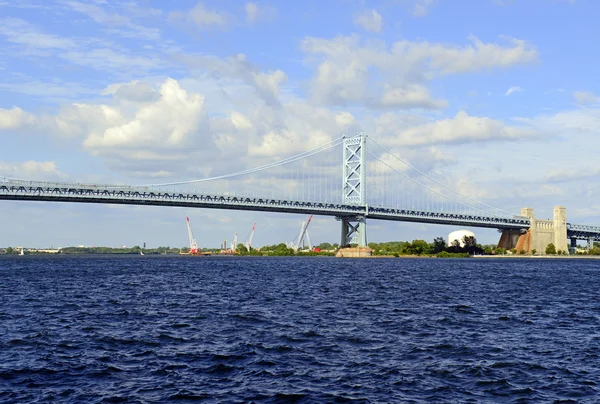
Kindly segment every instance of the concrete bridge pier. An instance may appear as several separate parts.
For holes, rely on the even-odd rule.
[[[366,217],[362,216],[352,216],[350,217],[343,217],[337,218],[342,222],[340,248],[336,254],[337,257],[351,257],[355,258],[362,257],[367,257],[372,255],[372,250],[367,246],[366,227]]]
[[[569,245],[567,237],[566,208],[562,206],[555,206],[552,220],[539,220],[534,217],[533,208],[522,208],[521,215],[530,219],[530,225],[529,229],[515,230],[503,230],[497,247],[509,250],[514,248],[519,252],[523,249],[526,253],[530,253],[535,249],[537,253],[544,254],[547,246],[551,243],[555,245],[556,251],[569,251]]]

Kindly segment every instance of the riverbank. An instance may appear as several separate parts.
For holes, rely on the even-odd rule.
[[[600,256],[594,255],[474,255],[473,258],[487,258],[510,259],[600,259]]]

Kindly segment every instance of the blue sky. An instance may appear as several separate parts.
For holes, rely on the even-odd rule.
[[[533,206],[539,218],[550,217],[554,205],[565,205],[570,223],[600,225],[596,156],[600,149],[595,137],[600,126],[596,44],[600,4],[590,0],[491,0],[469,1],[432,0],[330,1],[106,1],[0,1],[0,142],[0,176],[45,180],[139,184],[191,180],[252,167],[299,153],[345,134],[363,130],[401,156],[469,196],[517,214],[521,207]],[[256,245],[292,240],[305,218],[293,215],[158,208],[3,202],[0,217],[6,230],[0,233],[0,245],[52,246],[75,245],[186,245],[185,216],[191,217],[200,246],[217,246],[237,232],[242,240],[257,221]],[[429,239],[455,230],[450,227],[369,222],[369,240]],[[315,218],[310,227],[312,241],[338,242],[339,224],[330,218]],[[494,243],[498,235],[495,231],[474,229],[480,242]]]

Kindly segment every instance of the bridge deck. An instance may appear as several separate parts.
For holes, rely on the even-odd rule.
[[[2,182],[0,186],[0,200],[119,204],[154,206],[164,206],[242,210],[320,215],[337,217],[354,216],[365,216],[371,219],[397,221],[503,229],[529,229],[529,219],[521,216],[505,217],[454,213],[434,212],[397,208],[354,205],[334,203],[299,201],[242,196],[198,194],[154,190],[147,187],[124,187],[104,185],[76,184],[56,184],[37,182]],[[568,224],[568,237],[576,238],[600,240],[600,227],[585,226]]]

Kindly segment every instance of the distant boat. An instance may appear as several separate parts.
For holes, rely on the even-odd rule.
[[[24,254],[24,250],[22,246],[21,249],[21,250],[19,255],[23,256]]]
[[[144,254],[142,250],[140,251],[140,255],[142,255],[143,257]]]

